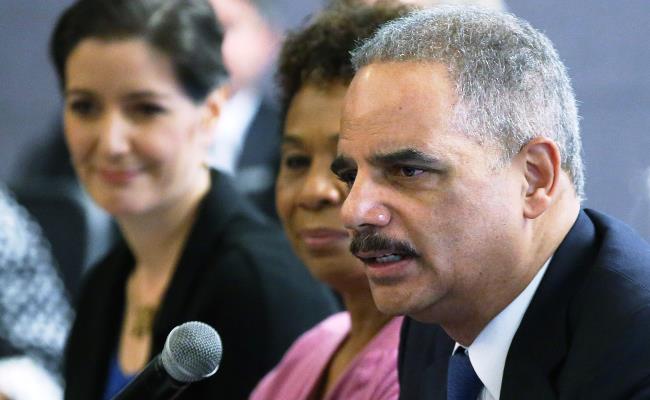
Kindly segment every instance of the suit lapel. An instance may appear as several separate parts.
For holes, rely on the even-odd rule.
[[[401,390],[400,395],[400,400],[446,400],[447,370],[448,360],[451,354],[455,342],[437,325],[421,323],[406,317],[403,324],[400,339],[399,369]]]
[[[238,171],[239,170],[256,165],[274,165],[279,158],[278,152],[281,138],[279,112],[263,98],[259,107],[247,131],[241,154],[237,162]]]
[[[576,222],[554,254],[551,262],[526,312],[510,346],[504,370],[501,393],[501,400],[516,399],[555,399],[556,380],[559,369],[567,353],[569,337],[567,335],[568,328],[569,306],[573,295],[579,287],[595,258],[595,228],[585,213],[581,211]]]
[[[435,347],[433,359],[429,366],[425,368],[424,376],[432,378],[426,381],[422,386],[422,392],[421,399],[434,399],[445,400],[447,396],[447,383],[448,363],[454,347],[455,343],[440,327],[437,327],[435,342]]]

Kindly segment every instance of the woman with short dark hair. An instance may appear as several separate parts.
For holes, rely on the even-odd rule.
[[[65,97],[65,134],[75,171],[90,197],[116,219],[124,239],[86,278],[79,299],[78,312],[66,350],[66,400],[110,399],[161,350],[171,328],[189,320],[200,320],[214,327],[221,335],[224,348],[222,364],[215,376],[193,385],[181,395],[180,399],[245,398],[259,378],[274,365],[295,337],[334,309],[334,303],[325,288],[316,284],[293,259],[280,233],[236,193],[229,178],[205,166],[205,156],[225,96],[222,84],[226,78],[220,51],[222,35],[210,5],[204,0],[78,0],[62,15],[51,40],[51,51]]]

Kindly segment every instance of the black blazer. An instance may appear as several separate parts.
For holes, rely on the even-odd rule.
[[[161,351],[166,337],[172,328],[186,321],[195,320],[206,322],[219,332],[223,343],[223,358],[219,370],[213,377],[192,385],[179,399],[197,400],[206,399],[244,399],[263,375],[274,366],[297,336],[334,311],[336,302],[328,289],[316,282],[294,257],[282,233],[267,223],[234,189],[227,178],[213,171],[211,189],[200,205],[199,213],[154,323],[151,353],[153,357]],[[76,319],[67,345],[65,365],[65,400],[99,400],[105,388],[109,361],[115,353],[123,316],[126,281],[134,265],[133,257],[123,242],[89,273],[81,291]]]
[[[501,393],[501,400],[572,399],[599,400],[650,399],[650,246],[633,231],[621,222],[592,210],[584,210],[556,252],[527,310],[511,344],[504,369]],[[406,318],[401,335],[399,370],[402,400],[446,399],[447,364],[455,343],[439,326],[423,324]]]
[[[263,96],[259,107],[247,131],[241,154],[237,161],[235,176],[236,176],[235,184],[238,189],[247,196],[249,200],[274,222],[279,223],[275,205],[275,193],[274,186],[280,163],[281,131],[281,120],[280,111],[274,103]]]

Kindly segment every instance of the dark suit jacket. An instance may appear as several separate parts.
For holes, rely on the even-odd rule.
[[[243,193],[266,215],[276,222],[278,218],[276,212],[274,186],[280,162],[281,128],[281,116],[277,106],[264,97],[247,131],[241,155],[237,161],[235,185]]]
[[[504,370],[501,394],[501,400],[570,399],[601,400],[632,399],[650,399],[650,246],[623,223],[591,210],[581,211],[576,222],[556,252],[535,294],[511,343]],[[439,326],[423,324],[406,318],[402,330],[399,360],[401,400],[446,399],[447,364],[455,343]]]
[[[260,378],[275,365],[296,337],[335,310],[335,301],[328,290],[316,282],[293,256],[281,232],[264,222],[262,218],[232,187],[228,179],[213,171],[211,190],[201,203],[198,216],[155,320],[151,353],[153,357],[162,350],[166,337],[172,328],[186,321],[197,320],[208,323],[219,332],[223,343],[223,358],[219,370],[213,377],[191,386],[180,398],[190,400],[213,399],[244,400]],[[89,273],[80,295],[77,315],[66,350],[65,374],[66,382],[65,399],[70,400],[99,400],[105,388],[110,357],[115,355],[123,314],[126,281],[133,268],[134,260],[127,247],[121,243],[108,257]]]

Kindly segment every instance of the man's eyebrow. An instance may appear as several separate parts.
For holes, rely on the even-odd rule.
[[[371,155],[370,162],[371,164],[381,166],[387,166],[399,164],[412,164],[437,168],[441,168],[445,165],[440,159],[413,148],[406,148],[387,153]]]
[[[338,155],[331,164],[330,168],[332,172],[336,175],[340,175],[340,173],[347,169],[353,168],[355,164],[352,159],[342,155]]]

